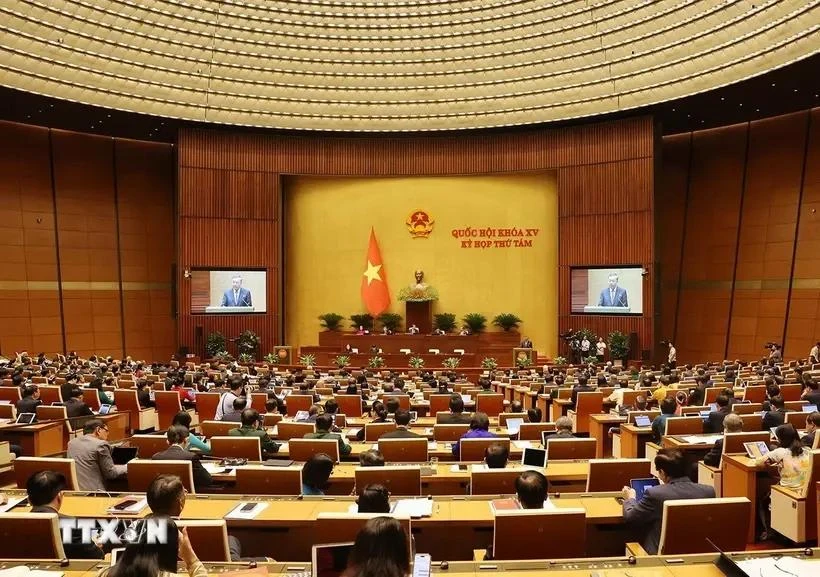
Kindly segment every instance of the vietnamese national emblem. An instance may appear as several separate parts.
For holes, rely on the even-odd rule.
[[[406,225],[410,233],[413,238],[427,238],[433,230],[434,221],[430,214],[422,210],[417,209],[410,213],[406,221]]]

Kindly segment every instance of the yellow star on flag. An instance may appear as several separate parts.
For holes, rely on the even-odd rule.
[[[380,276],[379,272],[382,267],[382,264],[377,265],[373,265],[369,259],[367,262],[367,270],[363,274],[368,280],[368,287],[374,279],[380,281],[382,280]]]

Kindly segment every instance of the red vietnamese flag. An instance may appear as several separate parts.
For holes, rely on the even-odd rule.
[[[370,315],[375,317],[386,311],[390,303],[390,298],[386,275],[377,240],[372,227],[371,232],[364,271],[361,286],[361,296]]]

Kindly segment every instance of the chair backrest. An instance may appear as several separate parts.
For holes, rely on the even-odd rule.
[[[277,429],[277,439],[286,441],[295,438],[301,439],[307,434],[315,432],[315,424],[311,422],[300,422],[286,421],[282,420],[276,425]]]
[[[95,412],[99,411],[101,404],[100,400],[99,391],[95,388],[87,388],[82,388],[82,396],[83,402],[91,408]]]
[[[723,450],[723,454],[745,454],[744,443],[761,441],[768,443],[770,439],[770,431],[751,431],[753,432],[724,433]]]
[[[290,394],[285,400],[288,415],[292,417],[295,416],[298,411],[308,411],[313,403],[313,395]]]
[[[477,470],[471,471],[470,478],[470,489],[472,495],[504,495],[516,493],[515,483],[517,478],[521,475],[522,470],[511,468],[497,469]]]
[[[803,385],[799,384],[784,384],[780,386],[780,393],[783,398],[783,400],[787,402],[792,401],[799,401],[803,389]]]
[[[181,400],[177,391],[171,391],[157,390],[154,397],[158,422],[158,429],[165,430],[171,426],[174,416],[182,410]]]
[[[793,425],[798,430],[806,428],[807,419],[810,413],[802,412],[790,411],[785,413],[785,422]]]
[[[10,421],[15,420],[17,416],[16,408],[14,404],[0,404],[0,419],[6,419]]]
[[[523,419],[525,422],[527,419],[527,413],[517,413],[503,412],[498,415],[498,426],[501,428],[505,428],[507,424],[507,419]]]
[[[354,542],[359,532],[369,519],[386,515],[382,513],[338,513],[324,512],[318,514],[311,526],[311,537],[313,543],[329,543]],[[402,517],[390,515],[399,521],[408,538],[408,552],[412,561],[413,552],[411,536],[411,521],[409,517]]]
[[[179,476],[186,490],[190,493],[195,493],[195,488],[193,483],[192,462],[187,460],[167,460],[133,459],[127,463],[127,478],[129,491],[146,492],[152,481],[159,475],[168,474]]]
[[[169,448],[166,435],[154,435],[142,434],[140,435],[134,435],[128,438],[127,442],[130,446],[138,448],[138,457],[145,459],[149,459],[155,454]]]
[[[258,462],[262,460],[261,451],[261,441],[259,437],[225,436],[215,436],[210,438],[211,450],[212,455],[218,457],[222,457],[243,458],[249,461]]]
[[[251,403],[250,407],[256,410],[261,414],[265,414],[266,408],[267,398],[268,398],[266,393],[252,392],[251,395]]]
[[[38,421],[61,420],[67,419],[67,414],[65,406],[38,405],[35,410]]]
[[[15,386],[0,386],[0,400],[4,400],[9,401],[13,404],[21,399],[21,395],[20,388]]]
[[[493,557],[497,560],[520,559],[559,559],[584,557],[586,546],[586,515],[584,509],[558,508],[549,510],[540,509],[497,511],[494,519]]]
[[[248,466],[236,468],[236,492],[242,494],[287,495],[296,496],[301,494],[302,486],[302,480],[301,467],[291,467],[283,468],[259,466]]]
[[[434,436],[434,440],[441,442],[451,442],[458,441],[462,435],[469,430],[469,424],[435,424],[433,428]]]
[[[704,424],[702,419],[698,417],[669,417],[665,423],[665,435],[681,435],[702,434],[704,431]]]
[[[383,454],[385,461],[390,463],[401,462],[412,462],[416,463],[428,461],[428,442],[426,438],[422,437],[418,438],[401,438],[379,439],[378,444],[379,451]]]
[[[647,459],[591,459],[589,463],[589,471],[586,488],[586,492],[596,492],[619,491],[624,487],[629,485],[631,479],[647,478],[651,476],[651,462]]]
[[[63,402],[61,387],[50,385],[39,385],[40,399],[44,405],[50,405],[55,402]]]
[[[473,438],[461,439],[459,442],[459,461],[483,461],[487,447],[497,444],[505,446],[509,452],[510,448],[510,438],[495,437],[491,438]]]
[[[714,552],[714,548],[707,539],[723,551],[745,551],[750,515],[751,502],[745,496],[736,498],[724,498],[669,500],[664,502],[660,541],[659,554],[670,555]]]
[[[731,408],[731,411],[740,415],[752,414],[761,412],[763,409],[763,403],[734,403]]]
[[[740,415],[743,424],[742,429],[743,432],[747,432],[762,431],[762,415],[758,413],[756,414],[744,414]]]
[[[35,473],[42,471],[54,471],[62,473],[65,477],[68,485],[66,489],[74,491],[79,490],[77,482],[77,474],[74,459],[68,458],[30,457],[19,457],[14,460],[13,465],[15,480],[18,488],[24,489],[29,478]]]
[[[138,400],[137,390],[133,388],[118,388],[114,390],[114,401],[118,412],[125,412],[129,413],[129,420],[131,424],[131,429],[133,430],[138,428],[140,421],[139,416],[141,409]]]
[[[382,393],[380,396],[381,401],[386,405],[387,399],[392,398],[396,398],[399,402],[399,408],[411,410],[411,400],[409,395],[400,393],[396,394],[392,393]]]
[[[302,461],[306,462],[316,454],[324,453],[331,457],[337,464],[340,460],[339,445],[337,439],[299,439],[293,438],[288,442],[289,458],[295,461]]]
[[[339,394],[334,396],[335,399],[339,407],[339,412],[352,417],[362,417],[362,400],[360,396],[353,394]]]
[[[637,397],[641,395],[641,391],[631,389],[623,390],[622,397],[622,401],[621,405],[627,407],[634,407],[637,401]]]
[[[356,467],[355,472],[355,484],[357,494],[361,494],[364,488],[371,484],[381,484],[385,486],[392,496],[421,496],[421,467],[394,467],[386,466],[384,467]]]
[[[593,414],[599,414],[603,412],[603,393],[596,391],[591,392],[579,392],[576,399],[575,414],[575,425],[574,432],[589,433],[589,416]]]
[[[765,400],[766,396],[766,387],[763,385],[754,385],[752,386],[747,386],[744,390],[743,400],[748,401],[752,403],[761,403]]]
[[[523,423],[520,428],[518,438],[520,440],[534,440],[539,441],[543,438],[541,433],[545,431],[550,432],[555,432],[556,428],[554,422],[542,422],[538,423]]]
[[[266,428],[276,426],[283,420],[283,415],[278,413],[267,413],[263,415],[263,424]]]
[[[196,410],[200,421],[212,420],[215,419],[216,413],[222,393],[215,392],[196,393]]]
[[[722,392],[725,387],[721,386],[716,387],[710,387],[706,388],[705,393],[705,397],[704,404],[709,405],[716,402],[717,398]]]
[[[553,438],[547,440],[547,455],[549,461],[560,460],[593,459],[596,453],[596,439],[586,438]]]
[[[504,409],[504,395],[496,393],[478,393],[475,398],[476,402],[476,412],[484,412],[490,417],[497,417]]]
[[[430,406],[429,410],[429,414],[433,416],[437,415],[438,412],[448,412],[449,408],[450,394],[430,394],[429,399]]]
[[[201,421],[199,425],[202,434],[207,438],[215,436],[227,436],[230,430],[235,429],[240,427],[242,423],[234,422],[208,420],[204,421]]]
[[[366,423],[364,428],[365,430],[365,436],[364,440],[368,442],[376,442],[380,436],[386,433],[391,432],[396,430],[397,426],[395,422],[386,422],[382,423]]]
[[[7,559],[65,559],[65,553],[57,513],[29,513],[6,513],[0,514],[0,558]]]
[[[180,529],[185,528],[192,547],[200,561],[207,562],[231,562],[226,522],[223,518],[218,520],[176,520],[175,523]]]

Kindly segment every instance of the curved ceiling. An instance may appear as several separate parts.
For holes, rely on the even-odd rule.
[[[142,0],[135,2],[107,0],[6,0],[0,4],[0,84],[20,90],[103,107],[185,120],[288,129],[363,131],[407,131],[481,128],[549,122],[628,110],[703,92],[775,69],[819,52],[820,0],[400,0],[366,1],[320,0]]]

